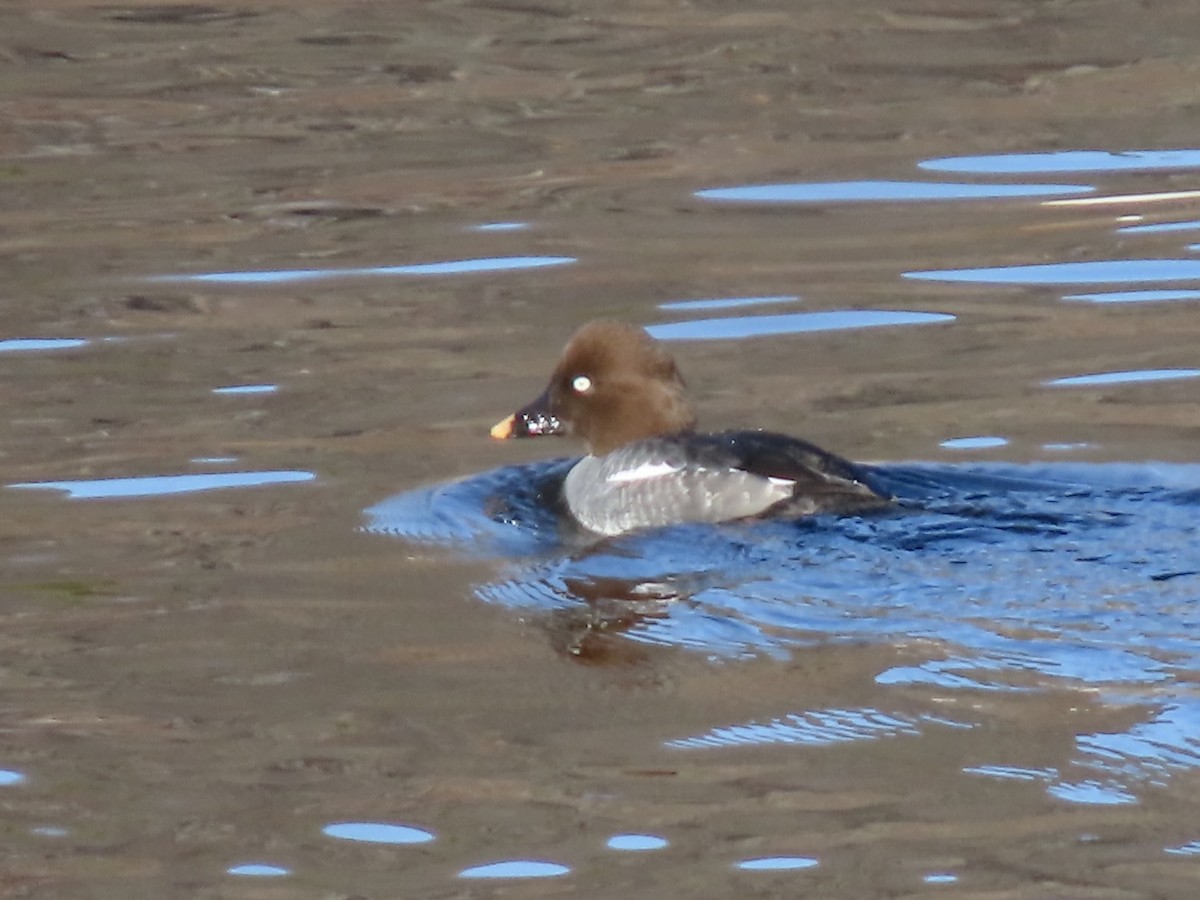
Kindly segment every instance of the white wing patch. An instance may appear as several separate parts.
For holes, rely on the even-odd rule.
[[[771,485],[779,487],[790,488],[796,484],[795,480],[776,477],[768,476],[768,480]]]
[[[615,472],[607,476],[605,480],[609,483],[626,483],[647,480],[672,474],[681,471],[683,467],[660,461],[643,463],[634,467]]]

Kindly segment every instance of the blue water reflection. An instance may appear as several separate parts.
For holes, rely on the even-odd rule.
[[[922,878],[924,882],[930,884],[951,884],[955,883],[959,880],[957,875],[950,873],[929,873]]]
[[[1044,781],[1050,781],[1057,776],[1057,770],[1049,769],[1034,769],[1014,766],[994,765],[983,765],[981,766],[964,767],[962,771],[967,774],[975,774],[999,779],[1031,782]]]
[[[1200,464],[892,464],[873,469],[876,487],[899,498],[896,510],[866,516],[672,527],[598,541],[563,523],[554,506],[569,459],[503,469],[387,499],[368,510],[366,530],[506,558],[504,576],[477,587],[478,597],[541,620],[552,643],[579,659],[603,653],[612,642],[681,648],[728,660],[765,655],[785,659],[806,647],[839,642],[904,643],[906,659],[876,672],[876,685],[906,698],[980,692],[1012,695],[1086,691],[1089,699],[1132,712],[1133,723],[1120,732],[1077,734],[1074,761],[1062,770],[1026,770],[1002,753],[976,761],[975,774],[1039,781],[1050,795],[1071,803],[1125,803],[1177,771],[1200,769],[1200,700],[1190,690],[1200,672],[1200,605],[1195,602],[1200,585]],[[702,734],[678,736],[669,746],[684,752],[750,744],[809,746],[883,739],[919,740],[933,729],[980,724],[939,718],[932,699],[926,713],[854,707],[782,711],[775,719],[717,726]]]
[[[221,284],[283,284],[337,278],[392,276],[432,276],[481,273],[531,269],[570,264],[577,260],[573,257],[520,256],[468,259],[419,264],[338,269],[308,269],[225,272],[153,276],[146,280],[158,282],[187,282]]]
[[[1036,285],[1104,283],[1127,283],[1200,279],[1200,260],[1186,259],[1130,259],[1098,261],[906,272],[903,276],[908,279],[968,283],[1015,284]]]
[[[1076,783],[1061,782],[1050,785],[1047,790],[1048,794],[1061,800],[1077,804],[1111,806],[1137,804],[1137,797],[1114,782],[1089,779]]]
[[[221,387],[213,389],[212,393],[219,395],[236,395],[259,394],[273,393],[278,391],[278,385],[272,384],[246,384]]]
[[[1117,229],[1119,233],[1132,234],[1165,233],[1188,230],[1200,230],[1200,220],[1169,222],[1144,225],[1125,226]]]
[[[426,843],[434,840],[435,836],[432,832],[409,825],[373,822],[352,822],[331,823],[321,830],[324,835],[338,839],[358,842],[401,845]]]
[[[736,864],[736,868],[749,871],[780,871],[806,869],[813,868],[819,865],[819,860],[813,857],[795,856],[775,856],[773,857],[762,857],[744,860]]]
[[[259,877],[268,878],[283,877],[291,874],[289,869],[283,867],[259,863],[247,863],[233,866],[227,869],[227,874],[242,877]]]
[[[525,230],[530,227],[528,223],[517,221],[506,221],[504,222],[492,222],[479,224],[471,227],[471,230],[482,232],[504,232]]]
[[[790,715],[764,723],[754,722],[714,728],[704,734],[668,740],[666,746],[678,749],[710,748],[743,745],[800,744],[811,746],[824,746],[904,735],[916,736],[922,733],[922,719],[870,709],[827,709]],[[946,724],[940,720],[936,724]]]
[[[461,871],[459,877],[469,879],[510,879],[558,877],[570,873],[570,868],[560,864],[536,860],[507,860],[468,868]]]
[[[956,317],[949,314],[882,310],[834,310],[828,311],[759,316],[702,319],[648,326],[644,329],[654,338],[660,340],[722,340],[826,331],[952,322]]]
[[[606,846],[615,850],[637,852],[652,851],[662,849],[670,845],[667,840],[657,835],[641,834],[619,834],[613,836],[606,842]]]
[[[0,353],[9,352],[31,352],[77,348],[86,345],[89,341],[82,339],[65,339],[61,338],[45,339],[10,339],[0,340]]]
[[[1047,386],[1100,386],[1176,380],[1200,377],[1200,369],[1177,369],[1135,370],[1106,372],[1058,378],[1044,382]]]
[[[836,203],[938,201],[996,199],[1073,195],[1094,192],[1093,186],[1056,184],[987,184],[868,180],[864,181],[789,183],[750,185],[699,190],[695,195],[703,200],[750,203]]]
[[[1066,301],[1079,301],[1097,303],[1132,303],[1189,300],[1200,299],[1200,290],[1176,290],[1160,289],[1158,290],[1123,291],[1076,294],[1064,296],[1062,299]]]
[[[88,480],[33,482],[8,484],[9,489],[47,489],[64,491],[72,499],[126,498],[160,496],[228,488],[241,488],[312,481],[316,476],[310,471],[261,471],[112,478]]]
[[[799,301],[799,297],[795,295],[702,299],[671,302],[660,304],[658,308],[665,311],[699,311],[715,309],[738,308],[761,305],[789,303]]]
[[[940,442],[940,446],[946,449],[966,450],[998,448],[1006,445],[1010,442],[1005,438],[1000,436],[971,436],[948,439]]]
[[[1137,804],[1137,797],[1116,778],[1098,779],[1089,777],[1074,781],[1066,780],[1057,769],[1028,769],[1012,766],[985,765],[962,768],[964,773],[985,776],[1002,780],[1011,780],[1044,783],[1047,794],[1060,800],[1074,804],[1111,806]],[[1138,765],[1129,773],[1131,782],[1163,783],[1155,780]],[[1096,764],[1083,759],[1082,766],[1096,768]]]
[[[0,769],[0,786],[10,786],[23,783],[26,779],[24,774],[15,770]]]
[[[1175,149],[1171,150],[1135,150],[1118,152],[1079,150],[937,158],[920,162],[918,168],[932,171],[979,174],[1035,174],[1164,170],[1200,168],[1200,149]]]

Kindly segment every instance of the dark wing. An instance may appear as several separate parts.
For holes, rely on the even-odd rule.
[[[786,435],[763,431],[730,431],[714,434],[694,434],[687,437],[689,456],[701,465],[730,466],[767,477],[788,480],[795,482],[794,497],[806,507],[816,507],[810,511],[836,512],[889,502],[890,498],[871,487],[870,469],[842,458],[806,441]]]

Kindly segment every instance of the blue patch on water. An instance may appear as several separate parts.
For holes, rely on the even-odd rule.
[[[658,308],[665,311],[681,311],[686,312],[716,309],[739,308],[762,305],[787,303],[799,301],[799,295],[777,295],[771,296],[699,299],[693,300],[669,302],[660,304]]]
[[[954,321],[955,316],[949,314],[885,310],[831,310],[817,312],[701,319],[647,326],[645,330],[657,340],[721,340],[838,330],[849,330],[865,328],[942,323]]]
[[[536,860],[507,860],[468,868],[461,871],[459,877],[469,879],[510,879],[560,877],[569,873],[571,868],[560,864]]]
[[[1174,149],[1170,150],[1136,150],[1117,152],[1086,150],[1073,150],[1031,153],[1019,153],[930,159],[919,163],[918,168],[934,171],[979,174],[1053,174],[1084,172],[1107,172],[1165,170],[1200,168],[1200,149]]]
[[[736,868],[749,871],[777,871],[794,870],[814,868],[819,865],[819,861],[813,857],[793,856],[777,856],[775,857],[762,857],[744,860],[736,864]]]
[[[433,833],[410,825],[370,822],[343,822],[329,824],[321,830],[327,836],[343,840],[369,843],[392,844],[417,844],[431,842],[436,838]]]
[[[335,269],[256,270],[153,276],[146,280],[157,282],[235,284],[283,284],[337,278],[362,277],[429,276],[456,275],[530,269],[569,264],[577,260],[573,257],[551,257],[530,256],[526,257],[499,257],[468,259],[407,265]]]
[[[656,835],[642,834],[620,834],[610,837],[606,845],[611,849],[623,851],[650,851],[662,849],[668,846],[669,842],[665,839]]]
[[[9,352],[30,352],[65,349],[72,349],[86,345],[89,341],[82,339],[68,339],[57,338],[53,339],[10,339],[0,340],[0,353]]]
[[[1170,222],[1141,225],[1127,226],[1116,229],[1121,233],[1130,234],[1165,233],[1188,230],[1200,230],[1200,220]]]
[[[221,395],[236,395],[273,393],[278,391],[278,385],[274,384],[245,384],[214,388],[211,393]]]
[[[0,786],[9,786],[22,783],[26,780],[26,776],[21,772],[13,770],[0,769]]]
[[[699,190],[695,196],[705,200],[751,203],[838,203],[939,201],[994,199],[1073,195],[1093,192],[1095,187],[1084,185],[1043,184],[988,184],[866,180],[862,181],[789,183],[750,185]]]
[[[979,766],[964,767],[962,771],[967,774],[975,774],[1005,780],[1013,780],[1031,782],[1043,781],[1048,782],[1057,777],[1057,771],[1052,769],[1035,769],[1013,766],[991,765],[983,765]]]
[[[957,875],[950,873],[929,873],[922,878],[924,882],[930,884],[950,884],[955,883],[959,880]]]
[[[289,869],[273,865],[258,863],[247,863],[233,866],[226,870],[228,874],[243,877],[283,877],[291,874]]]
[[[1135,370],[1108,372],[1058,378],[1044,382],[1048,386],[1099,386],[1176,380],[1200,377],[1200,369],[1160,369],[1156,370]]]
[[[1200,299],[1200,291],[1194,290],[1152,290],[1120,291],[1066,295],[1062,299],[1066,301],[1079,301],[1105,304],[1110,303],[1131,303],[1156,302]]]
[[[827,709],[790,715],[764,723],[754,722],[714,728],[704,734],[666,741],[666,746],[679,749],[713,748],[740,745],[795,744],[822,746],[902,735],[917,735],[921,733],[918,719],[909,716],[888,714],[875,709]]]
[[[904,272],[903,277],[911,279],[967,283],[1037,285],[1127,283],[1200,279],[1200,260],[1186,259],[1128,259],[961,269]]]
[[[367,521],[363,531],[462,548],[476,554],[520,557],[556,547],[563,540],[570,540],[571,530],[564,529],[556,510],[561,482],[576,459],[561,459],[498,469],[483,475],[392,496],[365,510]]]
[[[471,226],[471,230],[482,232],[503,232],[524,230],[529,228],[529,224],[525,222],[513,221],[507,221],[503,222],[493,222],[480,224]]]
[[[948,439],[941,442],[940,446],[946,449],[966,450],[995,448],[1004,446],[1009,443],[1006,438],[999,436],[973,436]]]
[[[582,533],[559,513],[561,482],[573,459],[506,468],[390,498],[368,509],[365,530],[503,559],[500,577],[476,587],[478,597],[538,620],[555,646],[579,659],[603,658],[618,642],[684,648],[718,660],[767,655],[784,659],[807,647],[841,642],[904,644],[906,661],[876,673],[877,685],[916,691],[1021,693],[1086,691],[1088,697],[1138,712],[1131,726],[1111,734],[1079,734],[1070,771],[1018,770],[1012,758],[981,759],[970,772],[1039,781],[1050,794],[1073,803],[1129,803],[1143,786],[1161,784],[1176,772],[1200,769],[1200,698],[1190,689],[1200,668],[1200,548],[1200,464],[889,464],[869,473],[877,488],[898,498],[895,508],[868,515],[677,526],[604,539]],[[809,746],[912,735],[944,723],[913,712],[884,709],[798,709],[778,719],[723,726],[678,740],[678,749],[761,743]]]
[[[231,488],[241,488],[312,481],[316,476],[312,473],[304,471],[264,471],[131,477],[81,480],[14,483],[6,486],[11,489],[47,489],[65,491],[70,499],[128,498],[159,496]]]
[[[1051,796],[1076,804],[1113,806],[1134,804],[1138,802],[1136,796],[1112,781],[1103,782],[1089,779],[1081,782],[1060,782],[1050,785],[1047,791]]]

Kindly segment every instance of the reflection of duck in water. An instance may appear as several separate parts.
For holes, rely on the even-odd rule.
[[[567,507],[580,525],[599,534],[616,535],[635,529],[689,522],[717,522],[760,516],[799,516],[820,513],[847,513],[886,504],[890,500],[867,485],[865,469],[800,439],[764,431],[695,432],[695,417],[686,398],[684,383],[671,356],[641,328],[614,321],[594,321],[580,328],[566,346],[543,395],[492,428],[491,436],[500,439],[570,433],[583,438],[590,454],[571,467],[562,486]]]

